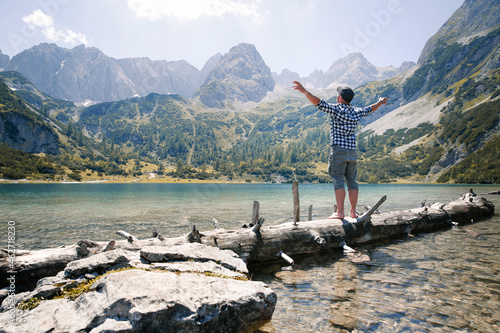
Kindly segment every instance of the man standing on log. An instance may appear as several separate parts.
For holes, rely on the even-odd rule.
[[[348,87],[338,87],[337,103],[330,104],[308,92],[299,81],[293,81],[294,84],[293,89],[303,93],[314,106],[329,115],[330,123],[331,149],[328,166],[328,171],[333,180],[337,205],[337,209],[328,219],[344,219],[344,203],[346,195],[344,184],[344,177],[347,185],[351,207],[350,212],[350,217],[357,218],[356,208],[358,197],[358,184],[356,180],[357,169],[356,142],[355,130],[358,123],[362,118],[377,110],[381,105],[386,104],[388,100],[386,97],[380,98],[378,102],[364,108],[359,108],[349,105],[354,97],[354,93],[352,89]]]

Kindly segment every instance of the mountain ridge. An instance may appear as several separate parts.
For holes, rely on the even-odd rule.
[[[48,95],[82,104],[89,104],[130,98],[136,96],[145,96],[150,93],[171,94],[178,94],[186,98],[192,98],[205,83],[211,72],[225,56],[220,53],[216,54],[208,59],[203,68],[199,70],[185,61],[152,60],[146,57],[116,59],[108,56],[95,47],[78,46],[72,49],[66,49],[50,43],[41,43],[21,52],[10,59],[8,56],[2,57],[6,71],[14,70],[23,74],[38,87]],[[360,54],[346,56],[349,60],[341,59],[336,60],[327,72],[316,71],[305,78],[299,78],[298,74],[285,70],[292,74],[291,78],[300,80],[319,89],[325,89],[332,85],[347,84],[355,87],[374,79],[394,76],[404,68],[385,67],[379,68],[371,64]],[[228,90],[217,98],[225,97],[229,100],[250,101],[258,102],[263,99],[264,91],[268,91],[274,84],[267,79],[256,82],[265,86],[264,90],[260,92],[258,87],[253,87],[249,97],[239,89],[228,89],[229,84],[211,83],[217,86],[212,88]],[[274,83],[288,88],[292,82],[282,74],[270,73]],[[252,69],[257,73],[263,74],[268,67],[256,49],[254,59],[259,58],[263,61]],[[343,66],[345,72],[335,67],[335,64]],[[362,68],[374,72],[370,74],[363,73]],[[233,84],[243,84],[239,77]],[[353,60],[359,64],[359,68],[353,65]],[[348,61],[352,61],[349,68]],[[232,92],[236,96],[229,96]]]

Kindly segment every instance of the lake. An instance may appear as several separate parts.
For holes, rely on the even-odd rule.
[[[358,250],[369,255],[371,261],[360,264],[353,264],[338,251],[296,259],[296,266],[292,268],[285,265],[269,265],[254,268],[252,279],[266,282],[278,295],[278,302],[272,321],[259,328],[263,332],[339,332],[356,330],[362,332],[436,331],[447,332],[500,332],[500,220],[498,216],[469,225],[361,246]],[[222,228],[235,229],[251,221],[254,199],[260,202],[260,215],[266,219],[265,226],[293,220],[292,184],[101,184],[0,184],[0,221],[7,235],[7,221],[16,221],[17,248],[34,249],[71,244],[83,239],[102,241],[120,238],[114,232],[124,230],[140,238],[149,238],[154,227],[165,237],[183,236],[194,224],[200,231],[213,229],[213,218],[217,219]],[[383,212],[401,210],[419,207],[422,201],[447,203],[467,192],[470,186],[460,185],[405,185],[377,184],[373,185],[360,185],[358,211],[362,212],[365,205],[372,206],[382,195],[387,194],[387,200],[379,209]],[[331,214],[334,202],[333,187],[327,184],[299,184],[301,220],[306,221],[309,205],[313,205],[313,219],[326,218]],[[485,193],[498,190],[498,186],[474,186],[475,193]],[[486,195],[487,199],[493,202],[498,210],[500,199],[498,195]],[[2,237],[0,246],[5,247],[6,237]]]

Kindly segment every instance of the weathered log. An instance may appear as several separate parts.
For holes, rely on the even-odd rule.
[[[116,232],[116,234],[121,236],[130,241],[130,240],[135,241],[139,240],[134,236],[130,234],[127,232],[120,230]]]
[[[470,223],[471,218],[475,219],[490,217],[494,211],[494,205],[483,198],[477,197],[471,202],[464,200],[458,200],[446,205],[436,205],[432,207],[418,208],[406,211],[386,213],[370,216],[369,220],[360,219],[354,223],[350,223],[346,220],[317,220],[296,225],[291,222],[261,228],[258,237],[249,230],[243,229],[230,232],[226,231],[205,233],[201,240],[202,244],[215,245],[213,239],[217,238],[217,246],[222,249],[230,249],[237,253],[249,263],[274,260],[276,253],[282,251],[291,256],[302,254],[310,254],[333,248],[340,248],[343,242],[355,245],[392,237],[401,236],[450,226],[450,222]],[[375,211],[385,199],[384,196],[370,211]],[[322,238],[325,242],[318,242],[318,237]]]
[[[298,184],[295,180],[292,185],[293,199],[294,219],[293,221],[296,226],[296,223],[300,221],[300,202],[298,188]]]
[[[377,203],[364,214],[358,219],[358,222],[362,223],[368,221],[373,213],[375,213],[383,202],[387,199],[387,196],[385,194]]]

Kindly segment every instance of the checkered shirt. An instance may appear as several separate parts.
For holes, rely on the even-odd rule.
[[[362,118],[368,115],[372,112],[372,108],[370,106],[362,108],[353,107],[350,105],[339,103],[332,104],[326,103],[323,99],[315,106],[320,110],[328,114],[330,119],[330,127],[331,145],[339,146],[347,149],[354,150],[356,149],[356,137],[355,132],[357,124],[360,120]]]

